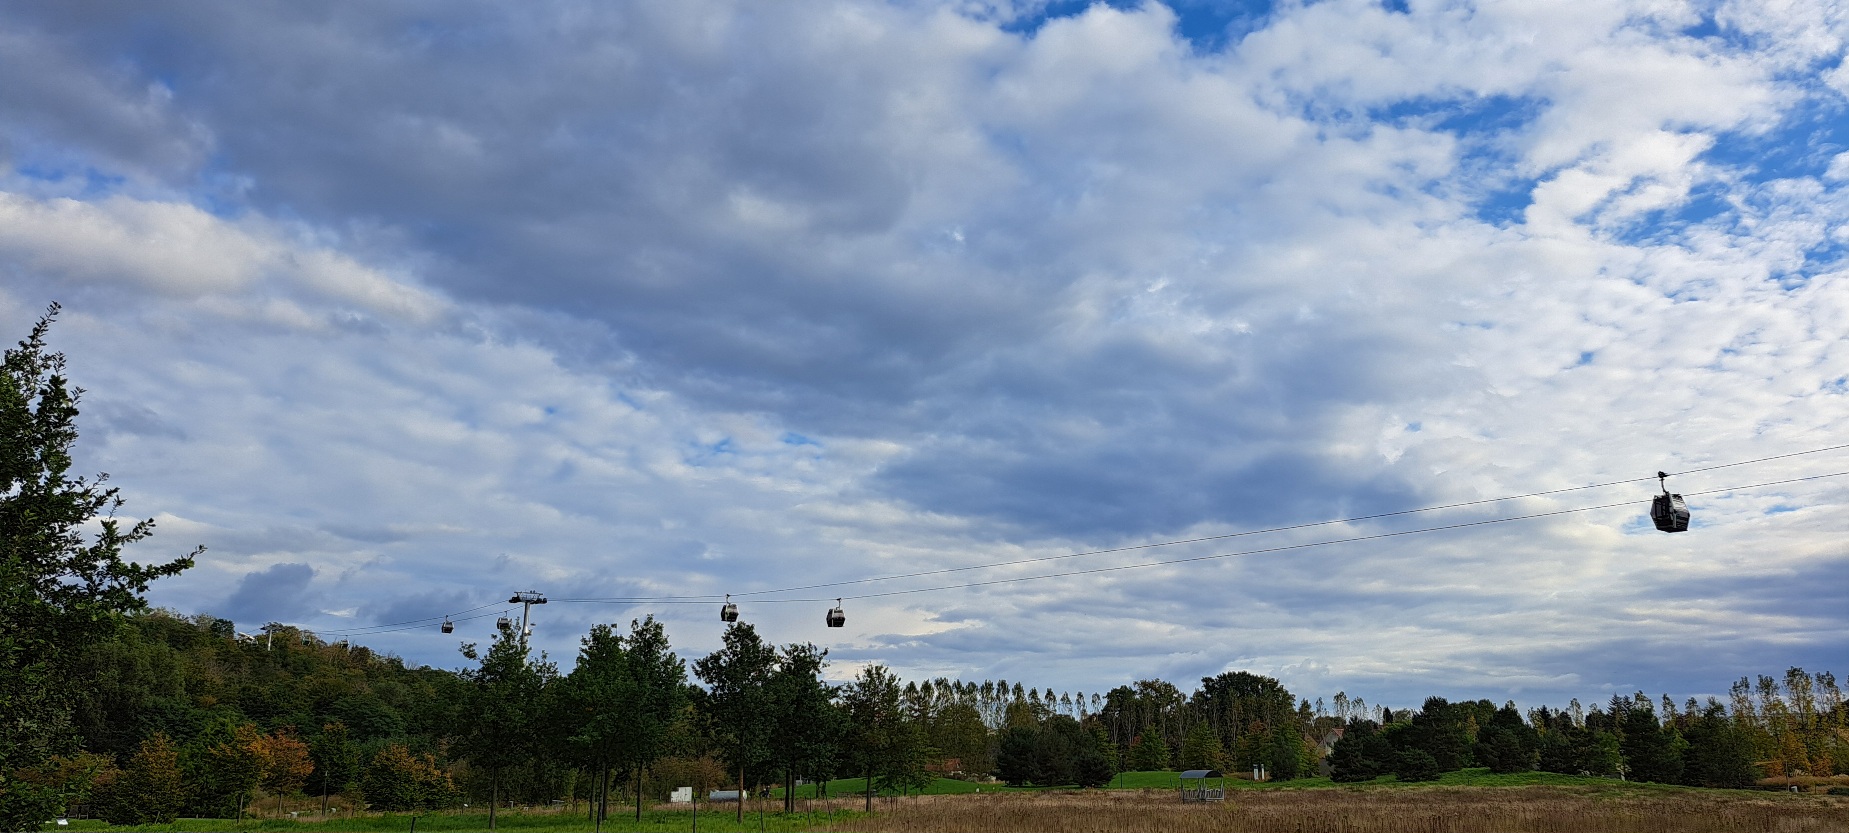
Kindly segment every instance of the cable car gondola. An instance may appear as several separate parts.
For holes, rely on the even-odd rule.
[[[1681,494],[1668,493],[1666,486],[1667,473],[1659,471],[1658,476],[1664,492],[1654,498],[1651,509],[1651,517],[1657,529],[1667,533],[1687,531],[1691,515]]]
[[[738,618],[738,610],[737,605],[731,602],[729,594],[726,594],[726,600],[721,609],[720,614],[721,621],[728,623],[736,622]]]
[[[837,628],[844,627],[846,619],[845,614],[841,606],[841,599],[838,598],[836,607],[830,609],[826,615],[826,625],[831,628]]]
[[[508,631],[512,626],[512,620],[506,616],[499,616],[496,621],[496,626],[499,631]]]
[[[445,634],[450,634],[454,632],[454,625],[452,621],[446,617],[444,621],[441,624],[441,632]]]

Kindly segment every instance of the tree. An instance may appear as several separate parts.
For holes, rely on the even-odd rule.
[[[772,760],[781,767],[784,783],[784,812],[794,811],[794,780],[798,774],[813,774],[813,765],[828,769],[835,752],[837,723],[832,702],[836,691],[820,679],[826,664],[827,652],[811,644],[792,644],[782,650],[777,667],[766,684],[772,729],[769,736],[769,749]]]
[[[107,474],[91,479],[69,476],[81,390],[68,386],[63,354],[47,351],[46,335],[59,310],[54,303],[17,347],[6,351],[0,366],[0,829],[33,829],[58,810],[58,790],[17,776],[18,771],[35,766],[71,745],[69,718],[74,694],[67,668],[79,650],[113,633],[124,613],[145,608],[143,596],[150,581],[177,574],[191,566],[202,548],[183,558],[150,566],[122,560],[123,547],[152,535],[153,520],[140,520],[124,528],[114,514],[124,503],[116,488],[105,488]],[[94,521],[95,538],[85,538]]]
[[[1063,714],[1056,714],[1049,717],[1041,727],[1037,752],[1041,783],[1048,785],[1076,784],[1081,787],[1096,787],[1107,783],[1114,774],[1095,737],[1074,718]]]
[[[1224,751],[1217,734],[1207,722],[1197,723],[1189,730],[1182,743],[1179,765],[1182,770],[1201,769],[1223,769],[1226,765]]]
[[[996,757],[996,776],[1010,786],[1020,787],[1037,781],[1037,749],[1038,731],[1035,727],[1018,725],[1005,727],[998,737],[998,751]]]
[[[299,790],[314,769],[308,746],[285,730],[280,729],[257,739],[255,747],[258,760],[260,785],[277,798],[278,816],[282,811],[283,796]]]
[[[708,685],[707,709],[719,734],[721,753],[733,771],[739,772],[739,790],[748,790],[747,771],[766,762],[770,754],[769,702],[766,687],[777,661],[775,650],[762,641],[751,624],[735,621],[725,632],[721,649],[695,662],[695,674]],[[737,808],[737,821],[743,822],[743,800]]]
[[[371,809],[389,811],[415,810],[431,806],[447,799],[452,789],[447,775],[438,768],[430,755],[414,756],[402,743],[388,743],[373,757],[361,782],[361,791]]]
[[[1493,773],[1506,774],[1535,770],[1539,757],[1539,740],[1534,728],[1528,725],[1511,701],[1494,713],[1485,727],[1479,732],[1475,748],[1475,756],[1478,763],[1491,769]]]
[[[1503,728],[1489,728],[1480,733],[1475,749],[1475,755],[1478,763],[1489,768],[1492,773],[1507,774],[1532,771],[1538,762],[1538,751],[1534,746],[1526,743],[1516,731]]]
[[[1430,753],[1418,748],[1407,748],[1399,752],[1394,763],[1394,774],[1399,781],[1408,782],[1434,781],[1438,779],[1442,771],[1438,762]]]
[[[980,711],[973,705],[954,701],[933,714],[929,727],[930,743],[944,759],[957,761],[962,772],[986,773],[993,769],[993,764],[989,759],[989,732],[982,720]]]
[[[491,796],[488,829],[496,829],[496,816],[505,776],[512,768],[531,762],[540,736],[540,710],[545,689],[555,672],[543,659],[532,661],[523,639],[510,628],[499,631],[486,653],[478,654],[473,643],[463,646],[464,657],[480,660],[480,667],[462,672],[469,686],[460,717],[461,735],[456,746],[463,756],[487,772]]]
[[[896,677],[884,665],[873,665],[866,668],[842,690],[842,703],[849,717],[851,762],[866,778],[868,810],[874,791],[892,788],[907,789],[929,783],[930,777],[924,766],[928,750],[922,728],[905,714],[900,701],[901,688]]]
[[[1168,748],[1159,735],[1155,736],[1139,734],[1131,738],[1127,756],[1127,767],[1133,771],[1165,771],[1170,769]]]
[[[1403,746],[1422,750],[1434,759],[1441,772],[1458,770],[1471,764],[1470,747],[1472,741],[1469,731],[1471,703],[1451,704],[1443,697],[1429,697],[1413,717],[1404,732],[1397,736]]]
[[[630,727],[626,751],[638,777],[636,819],[640,821],[643,805],[639,777],[652,764],[666,754],[674,728],[688,702],[685,663],[672,651],[663,626],[649,615],[640,621],[632,620],[630,634],[626,642],[628,658],[627,668],[633,694],[628,715]]]
[[[1295,697],[1274,678],[1239,671],[1223,673],[1214,677],[1202,678],[1201,687],[1191,698],[1192,709],[1214,727],[1224,749],[1230,750],[1238,747],[1243,736],[1255,731],[1266,731],[1258,726],[1276,727],[1295,721]],[[1254,759],[1234,762],[1242,767],[1266,761]],[[1248,742],[1247,747],[1263,746]]]
[[[1760,776],[1753,764],[1751,740],[1743,727],[1728,719],[1721,704],[1712,700],[1704,710],[1684,715],[1689,725],[1681,732],[1688,744],[1684,757],[1682,783],[1697,786],[1732,788],[1749,786]]]
[[[255,727],[247,723],[241,723],[233,727],[230,738],[219,741],[210,747],[208,754],[212,770],[212,781],[235,798],[240,822],[247,797],[260,782],[262,764],[259,748],[260,736]]]
[[[687,703],[685,665],[670,649],[664,628],[652,616],[630,622],[629,636],[620,636],[608,625],[596,625],[583,640],[575,669],[560,682],[559,709],[565,724],[566,743],[598,777],[595,796],[597,829],[606,816],[609,773],[613,765],[626,765],[637,779],[636,812],[639,821],[644,801],[640,781],[647,768],[662,756],[669,731]]]
[[[360,749],[350,739],[346,725],[340,721],[333,721],[323,725],[322,730],[310,743],[310,753],[313,765],[313,773],[323,796],[322,811],[324,815],[327,810],[327,794],[344,791],[356,785],[360,769]]]
[[[1392,770],[1394,752],[1390,743],[1383,737],[1375,721],[1357,718],[1348,723],[1341,738],[1335,744],[1330,754],[1331,780],[1348,783],[1370,781]]]
[[[557,711],[563,721],[566,744],[596,777],[595,788],[591,796],[598,831],[607,813],[607,795],[610,769],[614,762],[628,758],[633,724],[626,717],[630,707],[639,699],[628,666],[630,661],[621,638],[610,625],[598,624],[582,640],[577,662],[572,672],[560,681]]]
[[[1673,729],[1665,730],[1660,724],[1648,699],[1640,696],[1620,714],[1621,735],[1620,748],[1632,780],[1662,783],[1679,783],[1683,767],[1682,750],[1688,745]]]
[[[179,765],[177,747],[164,733],[156,733],[141,743],[129,763],[110,784],[100,804],[101,814],[113,824],[169,824],[174,821],[185,798],[185,785]]]

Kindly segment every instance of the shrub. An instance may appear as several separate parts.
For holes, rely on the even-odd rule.
[[[1400,752],[1395,760],[1394,773],[1401,782],[1413,782],[1436,781],[1442,772],[1435,757],[1421,749],[1408,749]]]

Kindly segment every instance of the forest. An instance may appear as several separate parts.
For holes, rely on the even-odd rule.
[[[1339,693],[1330,701],[1300,699],[1274,679],[1239,671],[1205,678],[1189,693],[1164,680],[1143,680],[1090,694],[1032,687],[1021,681],[900,680],[882,666],[869,667],[842,686],[826,682],[827,653],[811,645],[769,646],[745,622],[729,625],[722,649],[689,663],[673,653],[662,625],[652,619],[592,629],[568,673],[530,652],[510,629],[484,647],[464,646],[471,665],[455,671],[408,666],[395,657],[279,624],[257,639],[239,639],[226,620],[156,610],[128,616],[114,637],[89,647],[72,667],[74,748],[22,773],[102,818],[125,823],[240,814],[254,801],[381,810],[597,802],[603,808],[663,799],[673,787],[750,788],[854,776],[876,791],[914,791],[937,777],[998,780],[1011,784],[1099,786],[1120,772],[1214,767],[1279,780],[1327,773],[1337,781],[1434,779],[1442,772],[1477,766],[1500,772],[1539,770],[1711,787],[1744,787],[1765,776],[1849,771],[1849,714],[1834,676],[1792,668],[1781,678],[1741,679],[1727,702],[1615,697],[1600,706],[1518,710],[1511,702],[1427,700],[1416,709],[1377,708]]]

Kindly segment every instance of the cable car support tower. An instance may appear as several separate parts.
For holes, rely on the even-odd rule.
[[[547,603],[546,597],[535,591],[528,590],[517,592],[507,601],[511,604],[522,604],[522,610],[519,635],[521,647],[525,649],[531,632],[530,617],[530,610],[533,605],[542,605]]]

